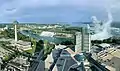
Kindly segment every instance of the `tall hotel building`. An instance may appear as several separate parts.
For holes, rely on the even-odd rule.
[[[89,51],[90,51],[91,43],[90,35],[89,30],[89,28],[82,27],[80,32],[76,32],[75,35],[75,44],[76,42],[75,47],[75,52]]]

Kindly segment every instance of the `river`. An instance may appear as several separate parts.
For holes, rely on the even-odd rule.
[[[38,34],[34,34],[33,32],[26,30],[28,31],[24,30],[22,31],[20,31],[20,33],[26,36],[28,36],[32,38],[35,38],[37,40],[46,40],[50,42],[57,43],[55,44],[60,44],[62,42],[67,40],[70,41],[74,41],[74,39],[68,38],[55,37],[51,37],[43,36],[39,36]]]

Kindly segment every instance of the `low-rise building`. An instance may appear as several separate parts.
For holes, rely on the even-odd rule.
[[[21,57],[16,57],[16,58],[10,61],[9,62],[6,67],[4,71],[10,71],[8,70],[17,71],[28,71],[30,64],[30,62],[28,62],[28,58],[27,57],[19,56]]]

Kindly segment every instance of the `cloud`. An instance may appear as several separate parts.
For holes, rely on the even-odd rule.
[[[71,8],[71,7],[75,8],[76,11],[80,11],[76,9],[82,9],[80,10],[84,9],[82,10],[86,9],[85,12],[86,10],[88,14],[92,12],[94,12],[91,14],[96,14],[100,13],[97,11],[101,10],[110,9],[114,14],[119,11],[120,11],[119,8],[120,10],[120,1],[118,0],[2,0],[4,1],[0,1],[0,20],[4,22],[8,21],[10,22],[14,19],[30,18],[33,19],[30,17],[34,17],[34,19],[36,18],[37,20],[38,16],[41,16],[41,13],[42,15],[41,19],[44,15],[46,18],[46,14],[45,16],[46,13],[43,13],[43,11],[42,11],[42,13],[40,11],[37,10],[43,10],[48,12],[47,13],[47,15],[51,16],[54,15],[54,13],[51,13],[51,12],[55,12],[55,13],[56,16],[59,16],[57,15],[60,14],[61,11],[61,15],[64,11],[64,7]],[[75,15],[80,13],[75,12],[74,13],[73,12],[72,10],[71,16],[77,16]],[[52,10],[50,10],[48,9],[49,7],[53,7],[52,8]],[[54,8],[56,10],[57,10],[60,8],[60,10],[58,11],[55,11],[53,9]],[[66,16],[68,15],[65,15],[66,13],[65,14],[64,12],[63,17]],[[47,9],[47,10],[42,9],[44,8],[46,9],[47,7]],[[62,10],[60,7],[63,7]],[[102,12],[102,13],[106,13],[104,12],[106,11]],[[75,9],[70,9],[73,10]],[[79,12],[81,13],[82,11]],[[57,13],[56,12],[57,12],[59,13],[57,14]],[[116,14],[115,17],[117,16]],[[78,16],[78,18],[77,21],[79,18]],[[50,12],[48,11],[52,11]],[[73,14],[75,13],[77,14]],[[32,12],[34,13],[31,13]],[[50,14],[52,15],[49,15]],[[72,20],[72,17],[71,18]]]

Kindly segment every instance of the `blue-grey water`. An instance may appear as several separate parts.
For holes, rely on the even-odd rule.
[[[73,41],[75,39],[68,38],[64,38],[56,37],[52,37],[40,36],[36,34],[32,33],[34,32],[29,31],[25,32],[27,31],[21,31],[19,32],[26,36],[28,36],[32,38],[35,38],[37,40],[46,40],[50,42],[52,42],[58,44],[59,44],[64,41],[68,40],[68,41],[72,40]]]

